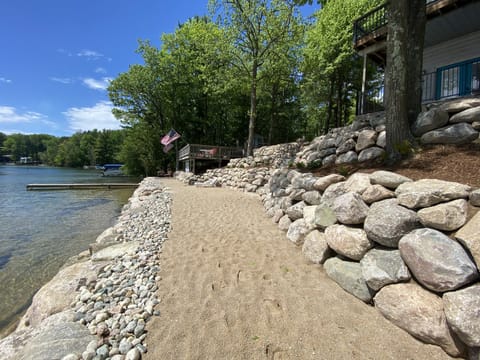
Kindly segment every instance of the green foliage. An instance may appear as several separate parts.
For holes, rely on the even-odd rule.
[[[384,0],[329,0],[321,10],[316,13],[316,22],[307,32],[304,53],[305,60],[302,67],[304,75],[302,83],[302,102],[304,103],[310,129],[316,134],[325,133],[332,127],[344,126],[348,121],[355,104],[356,91],[360,89],[361,79],[361,61],[355,53],[352,44],[354,20],[379,4]]]
[[[322,167],[322,161],[320,160],[316,160],[309,162],[306,167],[308,170],[312,170],[317,169],[321,167]]]
[[[408,157],[414,153],[415,151],[413,146],[411,142],[407,140],[403,140],[405,141],[398,143],[394,145],[394,150],[400,154],[402,158],[404,158]]]

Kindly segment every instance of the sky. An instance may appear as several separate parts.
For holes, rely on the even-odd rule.
[[[135,53],[139,40],[149,40],[154,47],[161,47],[161,33],[172,33],[182,23],[194,16],[207,14],[207,0],[2,0],[0,8],[0,132],[7,134],[17,133],[30,134],[48,134],[58,136],[69,136],[78,131],[86,131],[94,129],[120,129],[120,124],[111,113],[112,107],[106,89],[110,80],[127,71],[131,64],[142,63],[141,57]],[[311,13],[314,7],[302,7],[303,14]]]

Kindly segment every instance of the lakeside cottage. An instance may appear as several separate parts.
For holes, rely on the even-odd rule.
[[[450,98],[467,96],[480,94],[480,25],[478,20],[480,13],[480,2],[473,0],[426,0],[426,12],[427,18],[423,58],[423,72],[422,101],[426,103]],[[369,12],[355,21],[354,26],[354,47],[358,54],[363,57],[363,75],[362,88],[357,107],[357,114],[365,114],[384,110],[383,101],[383,74],[386,63],[387,15],[386,17],[386,3]],[[371,79],[367,78],[367,68],[368,64],[376,66],[378,73]]]

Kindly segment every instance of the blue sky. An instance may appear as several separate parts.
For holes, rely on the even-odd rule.
[[[142,62],[141,57],[135,53],[139,39],[151,41],[152,45],[159,47],[161,34],[173,32],[179,23],[184,23],[189,17],[207,14],[207,0],[138,0],[3,0],[0,6],[0,113],[0,131],[7,134],[16,133],[32,134],[43,133],[66,137],[77,131],[120,128],[119,123],[111,113],[111,107],[106,90],[109,81],[128,69],[129,65]],[[312,12],[307,7],[303,12]]]

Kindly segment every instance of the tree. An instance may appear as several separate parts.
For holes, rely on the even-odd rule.
[[[387,63],[385,77],[386,129],[386,150],[389,156],[389,161],[394,162],[400,158],[399,147],[409,146],[413,140],[410,130],[410,126],[417,116],[421,109],[421,90],[423,51],[426,17],[425,0],[414,0],[410,1],[390,1],[388,7]]]
[[[247,148],[247,155],[251,155],[253,151],[254,139],[257,116],[257,91],[258,83],[262,78],[262,68],[267,61],[278,55],[279,45],[285,42],[292,34],[292,25],[296,16],[294,3],[290,0],[210,0],[211,14],[218,14],[218,20],[227,30],[230,40],[234,44],[232,56],[234,60],[233,64],[242,76],[247,79],[250,87],[250,103]]]
[[[352,46],[353,30],[352,24],[354,20],[382,2],[384,0],[330,0],[316,15],[317,21],[307,32],[304,54],[305,59],[302,67],[303,75],[302,85],[303,89],[302,97],[309,118],[315,129],[315,136],[319,133],[326,133],[332,125],[337,127],[343,126],[348,122],[355,99],[356,91],[361,87],[361,63]]]

